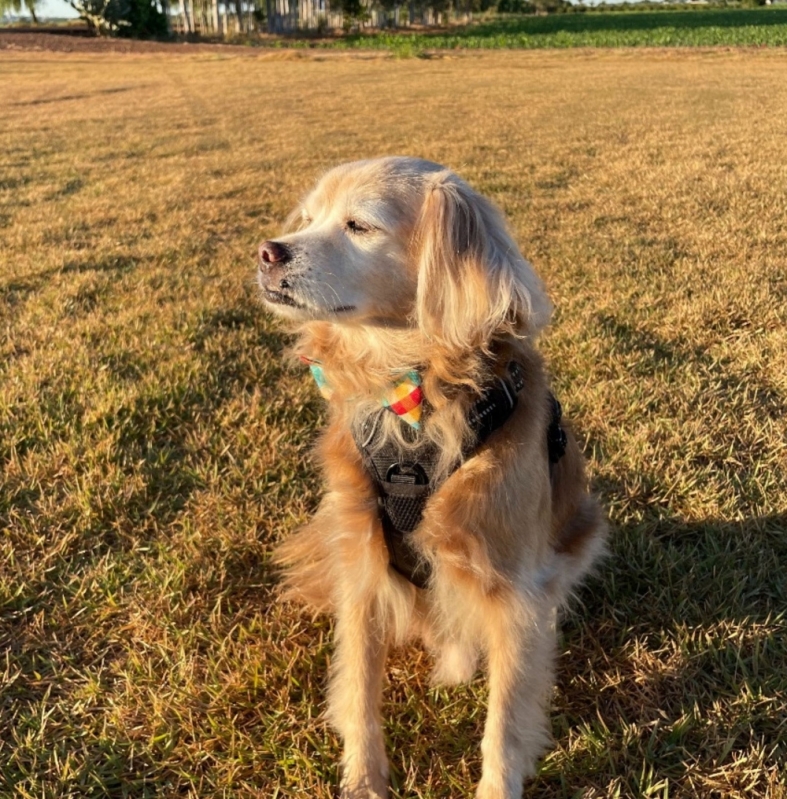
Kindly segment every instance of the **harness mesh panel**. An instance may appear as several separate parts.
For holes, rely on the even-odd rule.
[[[383,500],[385,510],[395,529],[405,532],[412,532],[418,525],[422,517],[427,498],[426,492],[421,499],[405,496],[386,496]]]

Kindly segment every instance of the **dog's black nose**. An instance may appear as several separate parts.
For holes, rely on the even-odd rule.
[[[292,258],[292,252],[285,244],[269,240],[262,243],[259,248],[259,261],[262,268],[268,269],[272,265],[283,265],[289,262]]]

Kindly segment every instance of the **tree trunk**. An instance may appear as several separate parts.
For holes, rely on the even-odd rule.
[[[160,0],[162,12],[165,18],[167,34],[170,35],[172,34],[172,23],[170,11],[169,0]]]
[[[31,16],[33,23],[37,25],[39,24],[39,20],[36,14],[35,7],[35,0],[26,0],[26,5],[29,12]]]

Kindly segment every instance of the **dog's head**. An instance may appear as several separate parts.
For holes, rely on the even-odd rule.
[[[341,165],[325,175],[290,219],[301,222],[298,230],[260,245],[258,280],[267,304],[284,317],[299,321],[324,320],[342,324],[385,324],[416,329],[428,338],[458,349],[484,347],[501,328],[519,335],[536,334],[549,320],[551,306],[540,281],[514,243],[498,210],[459,178],[435,163],[409,158],[387,158]]]

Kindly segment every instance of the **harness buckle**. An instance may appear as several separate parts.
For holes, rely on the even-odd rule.
[[[385,479],[388,483],[397,484],[422,485],[427,485],[429,481],[426,472],[420,464],[414,463],[394,463],[388,468]]]

